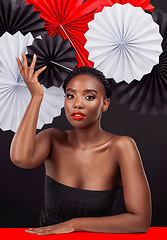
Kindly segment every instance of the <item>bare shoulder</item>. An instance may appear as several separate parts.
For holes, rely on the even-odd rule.
[[[117,156],[117,158],[120,165],[122,161],[123,162],[127,162],[126,163],[130,161],[141,161],[141,159],[140,154],[135,141],[134,139],[128,136],[124,136],[116,135],[115,136],[113,139],[113,147],[116,152]]]
[[[58,148],[62,145],[62,146],[65,144],[66,140],[66,135],[63,131],[56,128],[50,128],[48,129],[43,130],[37,134],[36,139],[36,151],[39,152],[40,152],[40,158],[43,158],[41,157],[45,156],[45,158],[43,161],[47,159],[51,153],[54,145],[54,149],[58,149],[55,147],[59,147]],[[39,155],[38,153],[37,155]],[[40,151],[39,150],[40,148]]]
[[[50,128],[43,130],[37,134],[38,138],[50,138],[50,140],[55,140],[53,139],[57,140],[56,139],[58,140],[66,136],[66,133],[63,131],[59,129],[55,128]]]
[[[123,150],[127,148],[128,147],[136,147],[136,143],[135,143],[134,139],[128,136],[115,135],[113,138],[113,142],[114,146],[121,150],[121,149]]]

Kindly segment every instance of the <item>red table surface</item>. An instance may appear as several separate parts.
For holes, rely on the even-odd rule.
[[[57,234],[44,236],[40,236],[32,234],[29,234],[25,232],[26,228],[0,228],[0,239],[13,239],[22,240],[45,239],[64,240],[62,239],[69,240],[80,240],[84,239],[89,240],[87,239],[96,240],[109,240],[113,239],[115,240],[120,239],[125,240],[123,239],[134,240],[151,240],[155,239],[162,240],[162,239],[166,240],[167,238],[167,227],[150,227],[147,233],[131,234],[124,234],[104,233],[94,233],[81,231],[77,231],[72,233],[64,234]]]

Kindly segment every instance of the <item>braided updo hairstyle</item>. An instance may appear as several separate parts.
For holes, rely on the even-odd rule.
[[[69,74],[66,78],[63,84],[63,88],[65,93],[66,87],[67,85],[72,78],[78,75],[83,74],[88,74],[97,78],[102,82],[105,88],[106,92],[107,99],[108,98],[112,96],[112,91],[111,86],[109,82],[106,78],[102,72],[94,68],[86,66],[82,66],[82,67],[76,69],[69,73]]]

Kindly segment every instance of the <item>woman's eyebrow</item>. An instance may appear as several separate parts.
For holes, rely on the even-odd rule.
[[[82,91],[87,93],[88,92],[92,92],[92,91],[96,93],[97,95],[97,91],[94,89],[86,89]],[[69,88],[65,91],[68,92],[66,91],[71,91],[76,92],[76,89],[70,88]]]
[[[71,91],[76,92],[76,90],[72,88],[69,88],[65,91],[68,92],[66,91]]]
[[[92,91],[96,93],[97,93],[97,91],[93,89],[86,89],[83,91],[87,93],[88,92],[92,92]]]

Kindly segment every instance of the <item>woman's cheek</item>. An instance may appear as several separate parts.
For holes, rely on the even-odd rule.
[[[67,119],[69,120],[70,111],[69,102],[68,104],[65,100],[64,106],[65,114]]]

